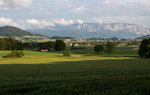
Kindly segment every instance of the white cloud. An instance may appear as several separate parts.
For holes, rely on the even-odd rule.
[[[0,2],[0,6],[4,6],[4,4],[1,0]]]
[[[81,24],[85,23],[80,19],[76,20],[77,23]]]
[[[111,1],[109,0],[105,0],[104,3],[107,4],[111,4]]]
[[[54,20],[54,23],[62,25],[69,25],[77,23],[78,24],[83,24],[84,23],[83,20],[79,19],[75,20],[70,20],[60,19],[58,20]]]
[[[29,24],[38,25],[41,23],[37,20],[32,18],[33,19],[29,19],[25,21]]]
[[[83,21],[81,19],[73,20],[70,19],[70,20],[61,19],[55,20],[52,22],[44,20],[40,20],[32,18],[33,19],[29,19],[18,21],[17,22],[17,23],[12,20],[14,19],[1,17],[0,20],[0,26],[6,26],[7,25],[17,27],[23,29],[28,29],[41,28],[41,29],[46,27],[47,26],[55,26],[55,24],[66,25],[70,25],[76,23],[83,24]]]
[[[88,8],[83,7],[79,7],[75,9],[74,8],[74,12],[78,13],[82,13],[88,10]]]
[[[54,26],[56,25],[50,22],[48,22],[44,20],[41,22],[41,26],[43,27],[48,26]]]
[[[16,23],[10,18],[6,18],[2,17],[0,19],[0,26],[6,26],[6,25],[18,27],[23,28],[23,27]]]
[[[103,20],[98,18],[95,18],[94,21],[100,24],[104,23],[103,22]]]
[[[26,22],[28,24],[35,26],[39,28],[43,28],[47,26],[56,26],[52,23],[44,20],[40,21],[33,18],[31,19],[27,19]]]
[[[26,7],[30,5],[32,1],[33,0],[0,0],[0,7],[2,7],[4,9],[14,8],[21,7]]]
[[[74,24],[74,22],[75,21],[71,20],[60,19],[58,20],[53,21],[57,24],[66,25]]]

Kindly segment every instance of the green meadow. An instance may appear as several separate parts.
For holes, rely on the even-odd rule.
[[[0,57],[0,95],[150,95],[150,59],[139,58],[137,52],[131,49],[123,48],[118,48],[110,55],[104,52],[100,53],[94,53],[90,47],[89,49],[80,51],[78,50],[73,50],[72,53],[73,53],[71,57],[63,57],[61,52],[45,52],[25,51],[25,56],[21,58],[4,58]],[[0,51],[0,56],[8,55],[9,51]]]

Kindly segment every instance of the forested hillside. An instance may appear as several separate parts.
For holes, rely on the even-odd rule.
[[[32,35],[32,34],[21,29],[14,27],[10,26],[6,26],[4,27],[0,27],[0,36],[11,37],[18,36],[16,37],[21,37],[27,35]]]

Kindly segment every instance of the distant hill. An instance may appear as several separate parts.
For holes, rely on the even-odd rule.
[[[10,26],[6,26],[4,27],[0,27],[0,36],[9,37],[15,37],[13,36],[21,37],[27,35],[32,35],[32,34],[21,29],[14,27]]]
[[[126,23],[113,23],[109,24],[103,23],[105,24],[91,23],[86,23],[82,24],[75,24],[64,26],[66,25],[58,25],[47,27],[43,29],[38,29],[26,30],[32,33],[45,35],[48,36],[58,36],[69,37],[86,38],[135,38],[140,37],[145,35],[150,34],[150,29],[139,25]]]

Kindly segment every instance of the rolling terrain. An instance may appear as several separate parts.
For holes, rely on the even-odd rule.
[[[51,39],[49,37],[38,34],[33,34],[31,33],[16,27],[10,26],[6,26],[4,27],[0,27],[0,37],[3,37],[1,38],[5,37],[9,37],[19,40],[23,42],[34,42],[38,41],[41,42],[48,41]]]

